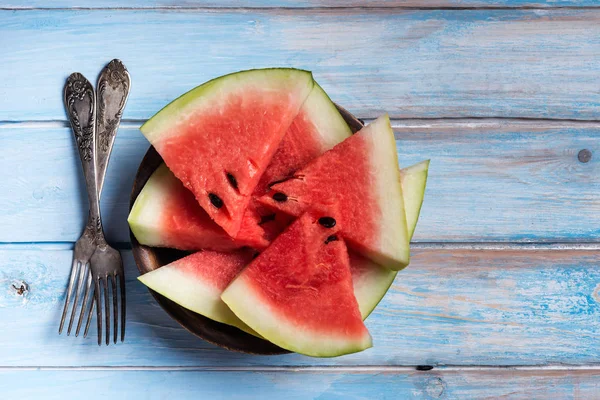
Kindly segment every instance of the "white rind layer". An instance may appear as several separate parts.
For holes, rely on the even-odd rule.
[[[399,167],[395,139],[388,115],[382,116],[367,126],[359,133],[367,141],[370,148],[369,154],[371,158],[370,163],[374,189],[377,193],[373,197],[377,199],[382,216],[378,222],[379,226],[378,251],[373,251],[367,254],[371,259],[391,270],[399,270],[407,266],[410,260],[410,253],[409,240]]]
[[[330,149],[347,138],[351,136],[352,132],[332,101],[321,87],[315,82],[312,90],[302,107],[301,112],[306,115],[310,116],[310,120],[314,125],[319,136],[318,142],[322,144],[322,150],[325,151]]]
[[[151,176],[136,199],[128,218],[129,225],[136,239],[142,244],[149,246],[164,246],[164,240],[160,230],[162,218],[162,214],[172,192],[173,185],[178,183],[176,179],[164,163],[159,167]],[[173,179],[168,179],[170,174]]]
[[[258,336],[255,332],[240,320],[227,306],[220,298],[221,292],[216,288],[202,281],[196,276],[192,276],[173,266],[167,265],[138,277],[138,280],[151,289],[175,302],[185,308],[219,322],[234,326],[248,333]]]
[[[362,263],[361,274],[352,273],[353,281],[354,294],[357,301],[363,321],[368,317],[388,291],[399,271],[393,271],[378,264],[369,259],[356,255],[352,255],[350,261],[353,266],[357,263]]]
[[[403,169],[401,171],[401,181],[403,189],[404,203],[406,211],[407,225],[409,237],[411,240],[416,227],[424,197],[425,190],[428,174],[430,160],[426,160],[419,163]]]

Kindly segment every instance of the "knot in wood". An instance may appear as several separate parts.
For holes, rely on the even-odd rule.
[[[14,281],[11,286],[15,293],[19,296],[24,296],[29,292],[29,288],[28,284],[24,281]]]
[[[444,382],[441,378],[437,377],[433,377],[426,382],[425,390],[427,395],[433,398],[439,398],[443,395],[445,388]]]

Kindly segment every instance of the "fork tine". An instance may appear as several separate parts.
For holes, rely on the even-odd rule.
[[[88,334],[91,323],[92,317],[93,315],[96,302],[96,300],[95,296],[93,296],[91,302],[90,311],[88,315],[88,317],[85,328],[83,337],[86,338]]]
[[[109,277],[112,284],[113,309],[113,340],[115,344],[117,343],[118,321],[118,309],[117,298],[118,296],[116,288],[116,275],[112,273]]]
[[[121,342],[125,341],[124,340],[125,334],[126,310],[126,297],[125,286],[124,273],[122,269],[119,275],[119,282],[121,294]]]
[[[68,309],[70,302],[73,285],[78,271],[78,264],[79,264],[77,259],[73,259],[71,272],[68,287],[63,311],[59,327],[59,334],[61,334],[63,329]]]
[[[67,333],[67,335],[70,336],[74,320],[77,313],[78,307],[79,297],[82,292],[82,287],[84,282],[86,269],[85,265],[79,262],[78,273],[77,286],[73,289],[75,289],[75,294],[70,318]]]
[[[100,346],[102,343],[102,309],[100,301],[100,279],[94,277],[95,283],[95,295],[94,295],[96,306],[97,317],[98,337],[98,345]]]
[[[84,297],[78,322],[76,330],[75,336],[78,337],[82,324],[83,318],[88,308],[88,303],[90,288],[92,284],[92,278],[90,270],[89,263],[88,263],[85,270],[87,278],[87,283],[85,288]],[[92,310],[89,310],[90,314],[91,314]],[[92,302],[93,304],[93,297]]]
[[[108,347],[110,340],[110,318],[109,295],[108,276],[108,274],[104,280],[103,279],[104,293],[105,310],[106,326],[106,344]]]

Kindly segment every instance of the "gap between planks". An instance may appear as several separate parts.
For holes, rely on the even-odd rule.
[[[465,250],[498,251],[562,251],[600,251],[600,242],[413,242],[410,249],[421,250]],[[75,242],[0,242],[0,250],[40,250],[53,251],[72,250],[74,246]],[[120,250],[130,250],[132,245],[128,242],[112,242],[113,247]]]
[[[272,7],[262,6],[251,7],[185,6],[178,6],[174,5],[168,6],[110,7],[34,7],[21,6],[0,7],[0,11],[17,11],[21,12],[34,11],[149,11],[200,12],[208,13],[252,12],[258,11],[269,12],[348,12],[388,12],[396,10],[401,11],[431,11],[442,10],[457,11],[504,10],[541,10],[545,11],[554,10],[597,10],[600,5],[586,6],[529,5],[507,6],[492,5],[488,6],[467,6],[463,5],[441,6],[420,6],[396,4],[387,6],[379,4],[375,6],[328,6],[294,7],[276,6]]]
[[[551,371],[563,372],[580,371],[600,371],[600,364],[570,366],[562,365],[538,365],[516,366],[436,366],[427,370],[419,370],[424,366],[363,366],[359,365],[351,366],[225,366],[41,366],[37,367],[27,366],[0,366],[0,372],[21,371],[143,371],[189,371],[212,372],[285,372],[308,373],[408,373],[423,372],[427,373],[436,372],[486,372],[509,371],[542,371],[546,372]]]
[[[551,119],[487,117],[455,118],[450,118],[391,118],[392,127],[397,129],[424,128],[434,128],[438,129],[449,128],[488,129],[510,126],[526,128],[548,129],[573,127],[590,128],[595,128],[600,129],[600,120]],[[38,129],[67,128],[70,126],[68,121],[64,120],[32,120],[30,121],[0,121],[0,130],[17,128]],[[124,129],[138,129],[147,120],[143,119],[125,119],[121,121],[120,127]],[[363,121],[367,123],[373,122],[374,118],[364,118]]]

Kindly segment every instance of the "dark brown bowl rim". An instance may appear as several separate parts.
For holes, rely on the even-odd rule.
[[[258,355],[270,355],[291,354],[288,350],[283,349],[265,340],[253,336],[234,327],[214,321],[202,315],[190,311],[152,290],[148,288],[150,293],[165,312],[181,326],[195,336],[217,346],[233,351]],[[129,212],[141,190],[154,170],[161,164],[162,158],[151,145],[140,164],[136,173],[130,197]],[[168,250],[141,245],[130,230],[130,237],[134,259],[139,272],[143,274],[150,271],[142,268],[148,263],[143,261],[152,257],[155,264],[159,264],[157,252],[164,252]],[[341,106],[335,104],[340,113],[350,127],[353,133],[359,130],[365,125],[358,119]]]

